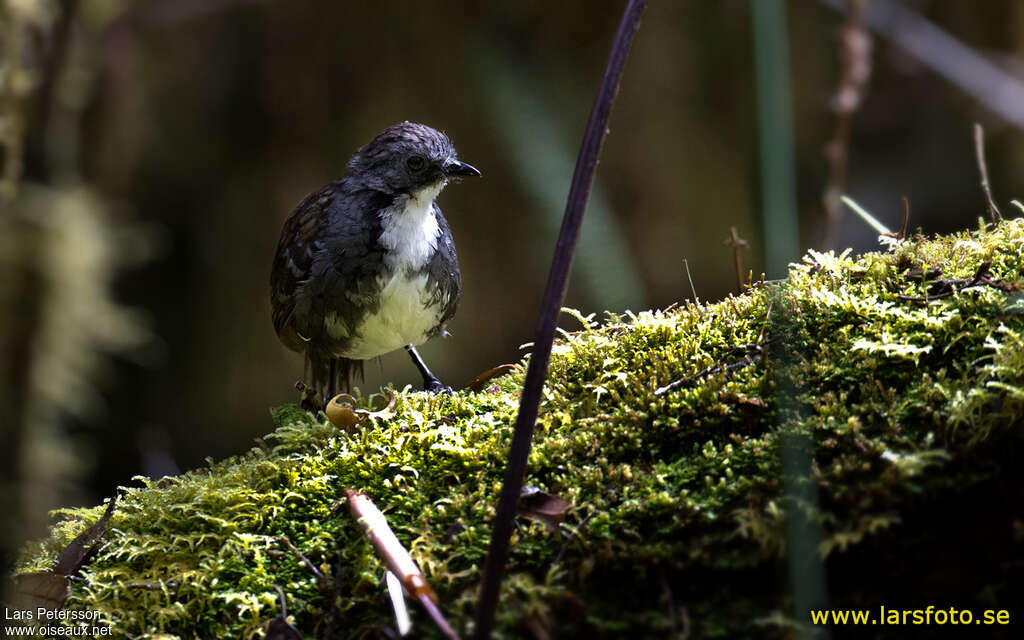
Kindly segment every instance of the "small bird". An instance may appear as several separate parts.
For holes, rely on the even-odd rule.
[[[322,404],[342,388],[348,389],[354,374],[362,375],[362,362],[405,346],[423,378],[424,389],[435,393],[446,389],[427,367],[414,347],[445,333],[445,324],[455,313],[461,291],[461,277],[454,243],[447,221],[434,200],[450,181],[481,174],[478,169],[460,160],[448,136],[426,125],[403,122],[387,128],[352,156],[345,176],[305,197],[284,224],[271,272],[271,302],[274,327],[281,341],[290,349],[305,353],[306,373]]]

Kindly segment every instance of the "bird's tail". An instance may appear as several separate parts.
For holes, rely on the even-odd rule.
[[[350,391],[353,380],[357,377],[361,382],[363,378],[363,361],[336,357],[326,352],[315,350],[306,350],[305,377],[314,393],[314,397],[307,400],[316,408],[323,408],[336,394]]]

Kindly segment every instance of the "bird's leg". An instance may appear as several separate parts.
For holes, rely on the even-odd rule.
[[[313,376],[313,371],[316,365],[313,361],[311,354],[307,351],[304,358],[304,369],[303,378],[295,383],[295,387],[300,393],[300,407],[305,410],[314,413],[319,409],[317,383]]]
[[[450,393],[452,389],[442,384],[440,380],[430,371],[412,344],[408,344],[405,348],[409,352],[411,359],[423,378],[424,390],[434,393],[445,392]]]
[[[338,392],[338,387],[339,363],[337,358],[331,356],[329,363],[329,371],[326,384],[326,390],[323,400],[325,404],[329,403]]]

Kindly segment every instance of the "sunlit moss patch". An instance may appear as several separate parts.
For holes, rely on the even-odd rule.
[[[918,536],[916,517],[953,496],[1005,477],[1008,457],[1019,446],[1024,408],[1024,219],[937,239],[914,238],[890,251],[857,256],[810,252],[780,284],[765,284],[717,303],[609,316],[603,324],[578,314],[555,347],[526,482],[574,505],[556,534],[539,522],[523,520],[516,535],[499,617],[502,633],[520,635],[539,625],[575,633],[663,633],[681,630],[681,610],[698,636],[787,633],[786,532],[786,514],[802,508],[821,531],[819,553],[830,563],[864,548],[893,550]],[[523,374],[494,379],[481,391],[434,396],[402,391],[392,414],[349,434],[290,405],[277,409],[267,446],[174,478],[141,481],[123,493],[101,548],[74,584],[68,607],[100,610],[118,637],[183,638],[255,638],[279,612],[275,586],[284,590],[292,623],[312,637],[334,606],[338,637],[363,636],[392,621],[379,562],[338,501],[343,487],[362,489],[376,502],[435,588],[455,626],[468,633]],[[62,547],[103,512],[98,508],[61,510],[50,537],[25,550],[21,572],[47,570]],[[812,464],[798,482],[814,487],[817,507],[783,495],[779,442],[792,435],[806,444]],[[337,585],[337,601],[280,540],[284,536]],[[986,284],[967,286],[987,261]],[[422,634],[433,633],[425,620],[416,620]],[[944,286],[954,293],[927,300]]]

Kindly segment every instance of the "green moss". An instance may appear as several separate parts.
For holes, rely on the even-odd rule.
[[[927,530],[919,522],[975,488],[1007,482],[1024,412],[1024,303],[1012,287],[974,287],[928,303],[898,298],[928,295],[930,284],[907,276],[909,270],[941,267],[943,278],[970,278],[989,260],[991,281],[1021,285],[1024,219],[933,240],[917,237],[891,251],[857,257],[810,252],[781,285],[757,286],[745,295],[702,306],[686,303],[670,310],[611,317],[601,326],[575,313],[584,330],[564,335],[554,350],[526,483],[568,499],[574,506],[559,533],[548,533],[541,523],[523,521],[516,535],[498,618],[504,633],[519,633],[527,620],[571,632],[659,633],[678,628],[680,606],[700,636],[786,634],[793,628],[780,558],[785,554],[786,512],[800,507],[822,528],[821,551],[834,575],[851,575],[842,558],[898,557],[910,565]],[[441,396],[402,392],[392,417],[375,419],[352,435],[289,405],[276,411],[269,446],[200,470],[124,490],[103,545],[74,585],[68,607],[101,610],[118,637],[253,638],[278,612],[275,584],[283,589],[294,623],[311,636],[331,605],[313,574],[277,541],[284,535],[329,577],[340,564],[340,630],[358,636],[391,621],[379,562],[338,501],[343,487],[361,488],[375,500],[437,591],[456,626],[468,631],[522,380],[521,373],[494,380],[484,391]],[[798,481],[816,488],[820,503],[814,508],[782,495],[780,440],[795,433],[810,447],[811,473]],[[102,508],[63,510],[50,538],[25,551],[21,572],[47,570],[61,548],[102,512]],[[874,606],[880,602],[846,585],[835,599]],[[983,572],[975,579],[999,593],[999,580]],[[677,379],[684,382],[667,394],[654,391]]]

